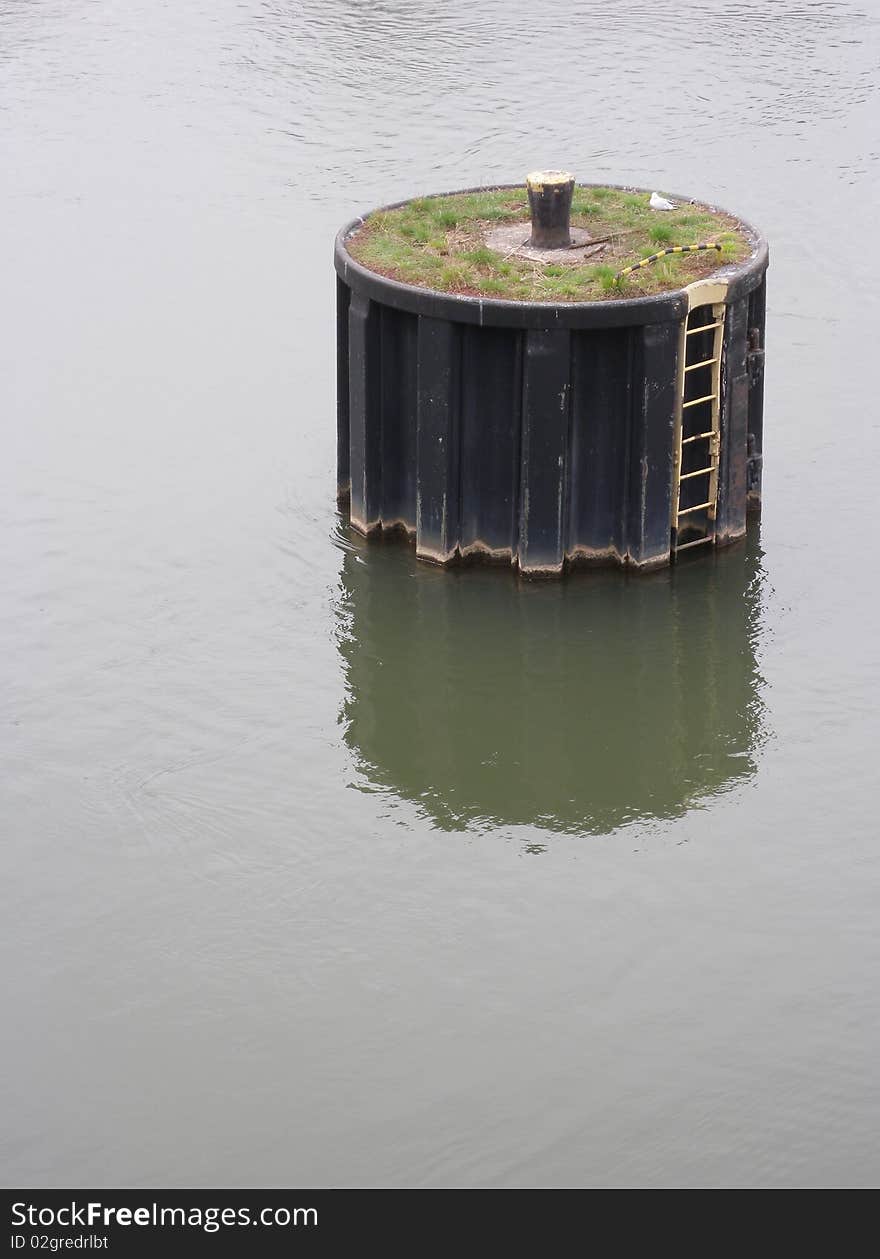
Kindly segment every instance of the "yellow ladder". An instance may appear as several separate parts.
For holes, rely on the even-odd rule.
[[[715,541],[715,522],[717,507],[720,446],[720,406],[721,360],[726,306],[723,301],[694,303],[701,300],[700,287],[697,283],[682,333],[675,438],[675,457],[672,502],[672,555],[690,548]],[[701,528],[705,531],[695,538],[681,542],[680,537]],[[693,380],[701,382],[698,396],[691,396]],[[695,488],[705,485],[704,492],[695,494]]]

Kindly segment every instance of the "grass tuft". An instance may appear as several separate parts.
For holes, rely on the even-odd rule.
[[[607,265],[601,264],[596,266],[592,270],[592,278],[596,281],[603,292],[609,292],[615,283],[617,273],[614,267]]]
[[[489,266],[495,263],[498,259],[498,254],[483,245],[460,255],[466,260],[481,266]]]

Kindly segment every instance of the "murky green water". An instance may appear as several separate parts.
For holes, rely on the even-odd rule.
[[[666,3],[535,4],[346,2],[0,0],[0,491],[4,1009],[0,1180],[13,1185],[877,1184],[880,1032],[876,775],[880,662],[871,539],[880,444],[871,338],[878,314],[873,236],[877,196],[878,14],[861,4]],[[764,519],[743,547],[642,580],[593,573],[560,585],[525,586],[489,570],[446,574],[417,566],[407,550],[352,539],[336,516],[332,235],[353,213],[412,193],[510,178],[558,162],[585,179],[619,180],[718,200],[758,223],[770,239]]]
[[[606,834],[629,822],[676,818],[754,774],[765,738],[762,684],[755,657],[763,576],[756,530],[748,545],[720,554],[714,562],[683,564],[676,573],[625,581],[615,572],[543,587],[520,585],[498,572],[425,572],[402,547],[376,556],[361,543],[344,556],[339,640],[346,678],[345,737],[370,788],[394,793],[421,806],[422,815],[444,831],[535,825],[574,835]]]

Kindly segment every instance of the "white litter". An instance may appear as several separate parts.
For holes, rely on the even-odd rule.
[[[657,210],[670,211],[676,208],[674,204],[668,200],[662,197],[657,192],[652,192],[649,203],[650,208]]]

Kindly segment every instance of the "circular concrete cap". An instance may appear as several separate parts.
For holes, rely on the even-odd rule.
[[[530,242],[532,229],[525,223],[493,225],[483,235],[484,245],[502,255],[502,260],[512,257],[523,258],[533,262],[567,265],[576,265],[606,252],[609,247],[606,239],[595,241],[585,229],[570,228],[570,245],[553,248],[536,248]]]
[[[574,175],[568,172],[559,170],[546,170],[530,172],[526,179],[527,186],[533,189],[537,189],[547,186],[563,186],[570,183],[574,183]]]

